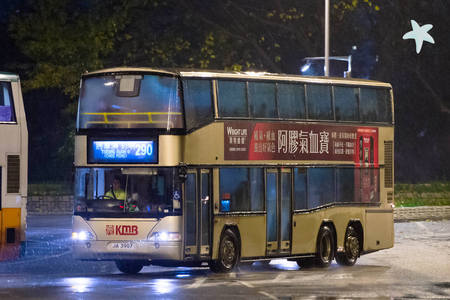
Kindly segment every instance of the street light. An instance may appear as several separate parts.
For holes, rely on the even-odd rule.
[[[346,61],[347,61],[348,65],[347,71],[344,72],[344,78],[350,78],[351,76],[351,60],[352,56],[350,55],[348,56],[339,56],[319,57],[307,57],[303,59],[307,62],[301,67],[301,72],[303,73],[307,71],[311,65],[313,61],[325,60],[325,76],[329,76],[329,69],[326,65],[327,60]]]
[[[301,71],[303,73],[307,71],[310,67],[312,63],[312,61],[307,61],[307,63],[302,66]]]

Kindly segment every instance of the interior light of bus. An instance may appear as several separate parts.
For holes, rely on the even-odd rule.
[[[95,237],[91,232],[87,231],[82,231],[78,232],[73,232],[72,234],[72,238],[75,240],[91,240],[95,239]]]
[[[173,232],[155,232],[150,236],[149,241],[159,242],[172,241],[179,241],[181,240],[181,236],[179,233]]]

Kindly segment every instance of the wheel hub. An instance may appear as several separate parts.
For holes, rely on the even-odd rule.
[[[328,262],[331,250],[331,244],[330,239],[326,236],[324,236],[321,243],[321,255],[324,262]]]
[[[228,267],[232,266],[233,262],[235,258],[235,254],[234,256],[235,250],[234,245],[231,241],[227,240],[228,241],[224,241],[222,249],[223,250],[222,252],[223,256],[222,259],[224,264]]]
[[[348,236],[346,247],[347,245],[347,253],[352,257],[350,258],[354,258],[358,257],[359,251],[359,242],[357,238],[358,237],[351,236],[349,238]]]

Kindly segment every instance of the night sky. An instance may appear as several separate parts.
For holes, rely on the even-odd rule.
[[[71,142],[74,132],[77,81],[82,73],[104,67],[124,66],[183,67],[218,69],[234,69],[288,73],[298,75],[306,57],[323,56],[323,1],[264,1],[249,1],[244,4],[238,1],[166,1],[166,6],[157,1],[105,1],[2,0],[0,7],[0,70],[19,73],[22,80],[30,138],[29,182],[70,180],[73,156]],[[450,2],[446,0],[388,0],[378,1],[358,0],[356,7],[354,1],[331,1],[331,26],[330,55],[352,55],[352,77],[367,78],[391,83],[394,90],[396,134],[395,141],[395,179],[399,182],[424,182],[436,180],[447,180],[450,175],[450,99],[450,42],[448,37]],[[347,68],[346,63],[331,63],[331,76],[341,76]],[[44,72],[43,65],[63,69],[63,79],[53,77],[53,71]],[[319,63],[312,68],[316,75],[321,75],[323,66]],[[49,77],[47,85],[39,76]]]

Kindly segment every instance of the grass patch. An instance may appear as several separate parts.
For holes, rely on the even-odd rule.
[[[406,207],[429,206],[450,206],[450,182],[430,182],[432,183],[414,184],[405,184],[401,183],[395,184],[395,205],[398,207]]]

